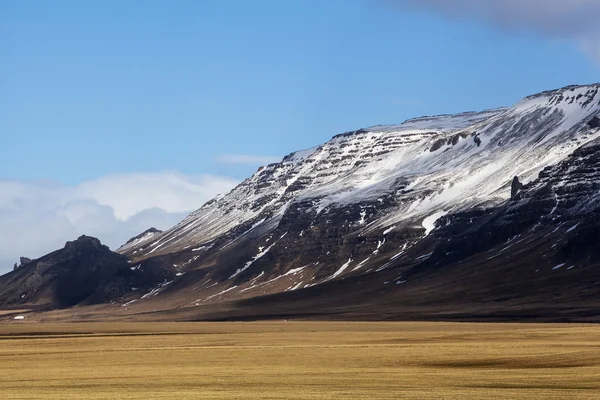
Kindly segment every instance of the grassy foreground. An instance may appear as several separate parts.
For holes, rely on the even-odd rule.
[[[11,324],[0,325],[0,399],[358,399],[598,399],[600,395],[600,326],[422,323],[362,323],[264,322],[253,323]]]

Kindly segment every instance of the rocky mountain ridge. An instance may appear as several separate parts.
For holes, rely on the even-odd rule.
[[[226,195],[213,199],[165,233],[151,229],[132,239],[118,250],[139,272],[161,269],[160,279],[144,281],[144,290],[122,289],[116,299],[121,312],[176,310],[179,319],[264,318],[268,315],[339,318],[450,318],[512,318],[515,309],[524,310],[534,319],[565,315],[596,316],[592,298],[600,289],[595,268],[598,259],[594,239],[600,230],[600,179],[598,161],[600,154],[600,85],[573,86],[529,96],[511,108],[411,119],[400,125],[371,127],[337,135],[321,146],[287,155],[281,162],[265,166]],[[545,304],[551,291],[564,298],[563,308]]]
[[[67,242],[64,248],[51,253],[36,260],[32,260],[10,273],[0,277],[0,305],[28,304],[50,308],[62,308],[78,305],[101,304],[115,300],[134,291],[150,289],[170,278],[175,277],[175,272],[157,263],[147,263],[144,270],[130,264],[126,257],[113,252],[106,246],[102,245],[98,239],[87,236],[81,236],[76,240]]]

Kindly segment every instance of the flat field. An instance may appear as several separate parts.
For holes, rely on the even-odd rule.
[[[231,323],[109,323],[44,324],[26,323],[0,324],[0,399],[362,399],[600,399],[600,326],[577,325],[411,323],[263,322]]]

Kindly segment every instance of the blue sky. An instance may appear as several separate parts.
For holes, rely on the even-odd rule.
[[[546,1],[540,12],[540,0],[474,2],[470,1],[325,0],[81,1],[30,1],[4,0],[0,4],[0,224],[21,223],[24,235],[43,218],[60,219],[65,227],[48,222],[48,229],[65,233],[41,247],[18,249],[34,257],[72,235],[87,232],[79,221],[106,212],[114,217],[115,225],[99,235],[113,244],[147,223],[154,223],[153,216],[125,229],[122,225],[142,212],[156,211],[164,228],[217,193],[252,174],[258,166],[296,150],[318,145],[337,133],[375,124],[398,123],[415,116],[483,109],[513,104],[525,95],[570,84],[598,82],[600,58],[596,48],[597,30],[582,28],[585,16],[599,9],[585,1]],[[39,211],[39,204],[47,204],[48,213],[34,218],[31,210]],[[150,201],[158,192],[166,199]]]
[[[174,169],[184,173],[209,172],[243,178],[257,166],[234,166],[214,161],[220,153],[236,153],[278,156],[320,143],[339,132],[381,123],[397,123],[409,117],[509,105],[528,94],[573,83],[588,83],[597,79],[599,69],[569,42],[548,39],[539,35],[508,32],[473,21],[449,21],[439,15],[386,6],[384,2],[356,0],[241,1],[60,1],[52,2],[5,1],[1,3],[0,76],[3,93],[0,97],[0,127],[4,140],[0,156],[2,179],[53,179],[70,185],[112,173]],[[25,153],[32,159],[25,168],[20,161]]]

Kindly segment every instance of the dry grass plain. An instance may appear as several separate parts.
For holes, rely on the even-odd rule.
[[[246,323],[105,323],[52,324],[10,323],[0,325],[0,399],[370,399],[600,399],[600,326],[577,325],[411,323],[258,322]]]

